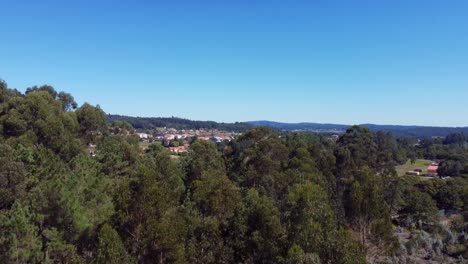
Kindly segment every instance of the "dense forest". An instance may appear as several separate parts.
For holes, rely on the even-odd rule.
[[[181,118],[173,117],[134,117],[118,115],[113,115],[107,114],[107,122],[112,123],[115,121],[119,121],[126,122],[130,124],[136,129],[149,130],[163,127],[174,128],[178,130],[187,129],[185,130],[195,129],[207,129],[211,130],[215,129],[220,130],[238,132],[244,132],[254,127],[247,123],[238,122],[234,123],[220,123],[212,121],[195,121]]]
[[[50,86],[30,87],[24,93],[8,88],[5,82],[0,82],[0,259],[2,263],[324,263],[429,263],[461,263],[468,258],[467,214],[468,198],[468,157],[467,138],[462,134],[454,134],[442,139],[430,139],[419,142],[411,138],[396,138],[387,132],[373,132],[361,126],[352,126],[336,141],[319,134],[278,132],[265,127],[252,128],[235,140],[218,143],[195,140],[187,153],[175,158],[161,145],[153,144],[143,151],[139,146],[138,137],[129,135],[121,128],[109,127],[106,115],[100,107],[86,104],[79,106],[70,94],[56,91]],[[440,175],[452,177],[448,179],[423,179],[411,176],[399,177],[394,166],[425,157],[440,161]],[[97,150],[95,156],[88,153],[89,145],[95,145]],[[441,215],[440,210],[451,211],[453,216]]]

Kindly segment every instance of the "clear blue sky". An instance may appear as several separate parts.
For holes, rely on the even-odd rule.
[[[33,85],[48,84],[73,94],[79,103],[87,102],[99,105],[108,113],[142,116],[176,116],[202,120],[228,121],[269,120],[292,122],[302,121],[353,124],[360,123],[468,126],[468,0],[338,1],[116,1],[0,1],[0,78],[6,80],[10,87],[22,90]]]

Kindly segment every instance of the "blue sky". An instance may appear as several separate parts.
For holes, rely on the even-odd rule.
[[[452,126],[468,126],[468,5],[468,1],[416,1],[274,1],[73,1],[0,1],[0,78],[6,80],[10,87],[23,90],[32,85],[48,84],[72,94],[79,103],[87,102],[99,105],[108,113],[142,116],[176,116],[201,120],[230,121],[270,120],[288,122],[321,122],[351,124],[361,123]]]

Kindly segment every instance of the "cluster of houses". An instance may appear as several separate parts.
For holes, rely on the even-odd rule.
[[[184,153],[188,151],[188,147],[186,146],[181,146],[177,147],[168,147],[169,151],[173,153]]]
[[[423,176],[427,176],[434,177],[438,176],[438,168],[439,164],[435,162],[431,162],[431,163],[427,168],[427,173]],[[414,169],[414,170],[406,172],[406,175],[418,176],[422,176],[423,174],[423,170],[419,169]]]
[[[220,142],[226,140],[232,140],[236,136],[241,135],[238,133],[221,131],[215,130],[211,131],[199,130],[188,130],[190,131],[182,130],[169,129],[165,131],[159,131],[152,134],[136,132],[133,134],[138,136],[141,140],[157,139],[164,140],[162,139],[171,140],[185,139],[189,138],[198,137],[199,140],[207,140],[216,141]],[[129,135],[132,133],[128,133]]]
[[[151,143],[155,141],[160,141],[168,150],[174,154],[187,153],[191,143],[195,137],[199,140],[204,141],[211,141],[217,143],[225,141],[230,141],[241,134],[240,133],[212,130],[206,130],[202,129],[198,130],[178,130],[171,128],[168,129],[162,128],[153,133],[148,133],[133,131],[120,131],[129,136],[138,136],[140,141],[144,143]],[[89,144],[87,148],[88,154],[94,157],[97,153],[96,144]],[[171,143],[177,140],[177,144],[173,144]]]
[[[166,146],[168,150],[175,154],[188,152],[189,144],[195,136],[198,140],[205,141],[211,141],[217,143],[225,141],[230,141],[234,138],[240,135],[239,133],[230,132],[214,130],[210,130],[210,131],[202,129],[196,130],[177,130],[173,128],[162,128],[153,133],[148,133],[134,132],[133,135],[137,135],[142,142],[152,142],[156,140],[162,141],[164,146]],[[183,141],[185,145],[181,146],[173,146],[169,143],[173,141]],[[132,135],[132,132],[127,134]]]

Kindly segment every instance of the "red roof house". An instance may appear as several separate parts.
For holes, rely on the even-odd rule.
[[[437,170],[438,170],[438,166],[437,166],[432,165],[428,166],[427,170],[427,174],[430,176],[436,176],[438,175]]]

